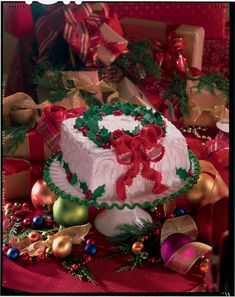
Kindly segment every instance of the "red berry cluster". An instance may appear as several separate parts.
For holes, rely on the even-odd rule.
[[[122,110],[114,110],[112,114],[115,116],[121,116],[123,114]]]
[[[86,126],[82,126],[82,128],[81,126],[79,130],[85,137],[86,135],[89,130]]]

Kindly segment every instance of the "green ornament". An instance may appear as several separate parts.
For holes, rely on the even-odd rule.
[[[84,205],[80,205],[74,202],[71,202],[66,199],[61,198],[60,196],[56,201],[53,206],[53,212],[54,220],[60,225],[67,227],[77,225],[81,225],[87,222],[88,220],[88,207]]]

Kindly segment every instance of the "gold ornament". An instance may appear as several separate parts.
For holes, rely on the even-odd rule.
[[[197,204],[201,204],[203,199],[203,201],[214,201],[214,199],[218,196],[219,192],[218,186],[214,178],[209,175],[206,173],[200,173],[199,178],[197,184],[194,185],[192,189],[189,190],[186,195],[187,200],[193,203]]]
[[[60,225],[68,227],[68,226],[81,225],[87,222],[88,220],[88,207],[84,205],[80,205],[76,203],[68,201],[67,199],[62,199],[64,198],[59,197],[54,204],[53,209],[53,216],[56,222]]]
[[[39,232],[35,231],[31,231],[33,232],[30,232],[28,236],[29,240],[33,243],[39,240],[40,240],[41,236]]]
[[[10,119],[12,123],[12,124],[19,125],[23,125],[33,123],[34,119],[35,121],[36,114],[36,110],[34,109],[14,109],[10,111]]]
[[[144,244],[141,242],[135,242],[132,246],[132,250],[134,253],[138,253],[144,250]]]
[[[39,180],[33,185],[31,192],[31,200],[34,207],[44,213],[52,213],[52,209],[54,204],[56,200],[56,194],[49,189],[46,183],[43,179]]]
[[[53,254],[57,257],[64,258],[68,256],[71,253],[72,249],[72,241],[66,236],[60,236],[53,240],[52,246],[52,250]]]

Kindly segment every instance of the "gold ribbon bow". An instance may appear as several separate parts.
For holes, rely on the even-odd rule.
[[[212,115],[214,119],[218,121],[219,119],[224,118],[224,117],[226,113],[227,108],[223,105],[216,105],[212,108],[211,108],[203,106],[195,106],[192,108],[191,115],[191,120],[194,122],[196,122],[203,112],[207,112],[211,114],[209,115]]]
[[[72,244],[79,244],[81,243],[83,238],[87,235],[92,225],[90,223],[86,223],[88,224],[83,225],[68,227],[70,228],[65,228],[60,230],[54,235],[49,237],[47,240],[43,241],[41,240],[27,246],[20,250],[20,254],[22,254],[26,252],[32,257],[33,256],[37,256],[41,254],[45,251],[45,249],[52,246],[53,240],[61,236],[65,236],[69,238],[71,240]]]

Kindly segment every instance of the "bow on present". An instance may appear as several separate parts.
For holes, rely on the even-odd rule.
[[[180,74],[185,73],[187,70],[187,66],[186,59],[183,54],[184,44],[183,38],[179,37],[176,37],[176,33],[175,31],[178,26],[171,26],[167,28],[166,35],[166,46],[164,47],[159,41],[155,41],[154,44],[156,46],[157,50],[155,50],[155,58],[160,68],[164,70],[165,74],[169,75],[174,71],[175,71]]]
[[[38,133],[42,135],[46,142],[53,152],[56,152],[60,150],[59,142],[60,140],[60,130],[62,121],[66,119],[71,118],[82,115],[83,111],[86,110],[86,107],[67,110],[63,107],[58,106],[54,105],[50,105],[45,108],[43,112],[40,120],[38,124],[37,129]]]
[[[101,46],[105,46],[105,47],[112,55],[113,60],[119,56],[122,53],[127,51],[126,45],[127,45],[126,41],[112,42],[107,40],[104,36],[101,25],[110,18],[109,10],[109,6],[105,3],[99,3],[102,9],[103,10],[98,11],[94,11],[94,6],[87,3],[80,5],[70,4],[65,11],[65,18],[64,37],[79,56],[84,63],[91,60],[95,66],[96,64],[97,66],[98,50]]]
[[[124,165],[131,165],[131,168],[126,172],[125,176],[119,178],[116,183],[117,193],[119,198],[123,200],[126,199],[126,195],[125,186],[131,186],[133,182],[133,178],[137,176],[140,173],[142,177],[154,182],[153,193],[159,194],[167,189],[167,187],[161,183],[162,178],[161,173],[150,167],[150,162],[159,162],[162,158],[165,151],[164,147],[157,141],[162,137],[163,134],[162,127],[152,124],[142,127],[139,133],[135,136],[131,136],[120,130],[116,130],[112,133],[110,137],[110,141],[116,150],[117,162]]]

